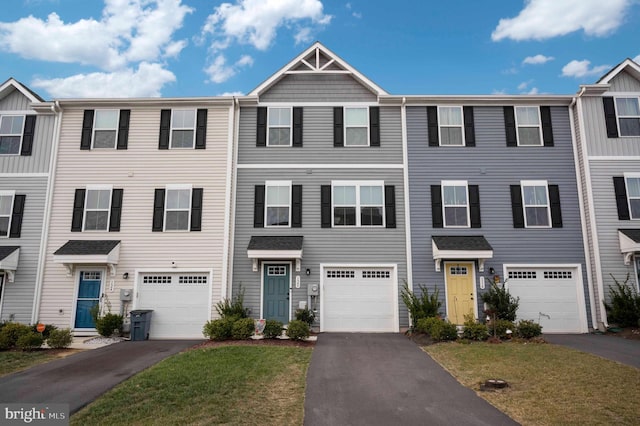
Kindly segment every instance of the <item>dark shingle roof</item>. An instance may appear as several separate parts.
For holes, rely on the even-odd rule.
[[[617,229],[636,243],[640,243],[640,229]]]
[[[56,251],[53,255],[84,255],[109,254],[120,242],[120,240],[70,240]]]
[[[247,250],[302,250],[303,242],[303,236],[252,236]]]
[[[483,236],[432,236],[432,238],[439,250],[473,251],[481,251],[492,250],[491,246]]]
[[[19,246],[0,246],[0,260],[4,259],[14,252],[15,250],[19,249]]]

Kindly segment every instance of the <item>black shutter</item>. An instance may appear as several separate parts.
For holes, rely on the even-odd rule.
[[[428,135],[428,145],[434,147],[439,146],[438,115],[438,111],[436,106],[427,107]]]
[[[370,137],[370,146],[375,147],[380,147],[380,118],[379,107],[370,107],[369,110]]]
[[[153,216],[152,229],[153,232],[162,232],[163,230],[164,215],[165,195],[165,188],[155,189],[154,200]]]
[[[34,137],[36,119],[36,115],[27,115],[25,119],[25,125],[23,133],[22,145],[21,150],[21,156],[31,156]]]
[[[444,225],[443,222],[442,201],[441,186],[439,185],[431,185],[431,193],[432,215],[432,228],[443,228]]]
[[[126,150],[128,146],[128,136],[129,130],[130,116],[131,110],[120,110],[119,121],[118,137],[117,142],[117,150]]]
[[[203,188],[192,188],[191,214],[191,222],[190,231],[201,231],[201,227],[203,204]]]
[[[604,108],[605,120],[607,132],[607,137],[612,138],[618,138],[619,136],[617,123],[617,119],[615,111],[614,101],[613,97],[603,97],[603,104]]]
[[[14,198],[13,208],[11,220],[11,225],[9,233],[9,238],[19,238],[21,235],[21,228],[25,205],[26,195],[15,195]]]
[[[344,147],[344,140],[343,117],[343,107],[334,107],[334,147]]]
[[[113,189],[112,192],[111,208],[110,215],[109,232],[120,232],[120,227],[122,206],[123,196],[123,189]]]
[[[293,147],[303,147],[303,108],[299,107],[293,107],[293,139],[292,143]]]
[[[264,220],[265,198],[265,185],[255,185],[254,206],[254,228],[264,228]]]
[[[510,106],[504,106],[504,115],[506,138],[506,145],[509,147],[517,147],[517,132],[516,128],[514,107]]]
[[[91,150],[91,143],[93,128],[94,110],[85,110],[84,112],[82,128],[81,139],[81,143],[80,150]]]
[[[395,192],[395,187],[392,185],[385,185],[385,208],[386,224],[386,228],[396,228],[396,215]]]
[[[321,228],[331,228],[332,224],[331,199],[331,185],[321,185]]]
[[[625,178],[623,177],[613,177],[613,181],[618,215],[619,220],[630,220],[630,215],[628,202],[626,189]]]
[[[551,214],[552,227],[557,228],[562,227],[562,221],[560,201],[559,189],[558,185],[548,185],[548,189],[549,193]]]
[[[169,149],[170,132],[171,122],[171,110],[163,109],[165,110],[161,110],[160,126],[159,135],[159,150],[165,150]]]
[[[206,135],[207,119],[207,115],[208,109],[198,109],[197,111],[196,134],[195,149],[206,149]]]
[[[550,107],[548,106],[541,106],[540,109],[541,119],[543,138],[543,143],[545,147],[550,147],[554,146],[553,132],[552,129],[552,121]]]
[[[75,192],[73,208],[72,223],[71,232],[82,232],[85,197],[86,189],[76,189]]]
[[[479,195],[479,185],[468,185],[469,197],[470,219],[470,224],[471,228],[481,228],[480,200]]]
[[[292,190],[291,223],[291,227],[296,228],[302,227],[302,185],[292,185]]]
[[[521,185],[510,185],[512,207],[513,223],[514,228],[525,228],[523,205],[522,200]]]
[[[257,121],[256,146],[261,147],[266,146],[267,132],[267,107],[257,107]]]
[[[464,106],[463,108],[465,140],[465,145],[469,147],[476,147],[475,135],[474,114],[473,107],[469,106]]]

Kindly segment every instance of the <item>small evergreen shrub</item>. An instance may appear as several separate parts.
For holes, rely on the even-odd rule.
[[[432,329],[439,326],[442,321],[442,319],[435,317],[430,317],[426,318],[422,318],[418,320],[414,327],[417,332],[423,333],[431,335]]]
[[[478,322],[471,316],[465,316],[464,331],[463,329],[462,338],[465,339],[477,341],[482,341],[487,340],[489,336],[488,329],[486,325]]]
[[[439,325],[433,327],[430,334],[431,338],[435,341],[452,341],[458,339],[457,329],[456,325],[450,322],[445,320],[446,321],[440,321]]]
[[[283,328],[283,323],[279,321],[275,320],[266,320],[265,325],[263,332],[264,337],[270,339],[276,338],[281,336]]]
[[[313,311],[307,308],[303,308],[305,309],[297,309],[295,313],[296,320],[298,320],[302,321],[306,323],[311,327],[313,324],[315,320],[315,315]]]
[[[229,318],[223,318],[209,321],[205,324],[203,328],[203,335],[211,340],[221,341],[230,339],[232,335],[234,320]]]
[[[247,318],[248,314],[247,309],[243,306],[244,298],[244,290],[241,286],[238,293],[231,299],[227,298],[220,301],[215,305],[215,309],[222,319],[229,318],[238,319],[243,318]]]
[[[310,333],[310,327],[306,322],[298,320],[293,320],[289,322],[286,332],[286,335],[293,340],[303,340],[309,337]]]
[[[629,284],[629,274],[627,274],[625,281],[621,283],[611,274],[615,284],[615,288],[610,286],[610,295],[611,303],[604,303],[609,322],[616,324],[621,327],[632,327],[640,324],[640,297],[634,287]]]
[[[23,351],[31,351],[40,348],[44,342],[44,339],[40,333],[29,330],[29,331],[23,334],[18,338],[16,343],[16,347]]]
[[[251,318],[242,318],[235,321],[232,326],[232,339],[243,340],[248,339],[254,334],[255,326],[255,321]]]
[[[521,338],[525,339],[529,339],[540,336],[542,333],[542,326],[539,324],[531,320],[522,320],[517,323],[516,328],[516,335]]]
[[[31,332],[31,326],[19,323],[9,322],[2,327],[2,329],[0,332],[0,350],[5,350],[15,348],[17,344],[18,339],[22,336]]]
[[[47,339],[46,340],[48,346],[54,349],[59,349],[66,348],[70,346],[73,340],[73,336],[71,331],[68,327],[64,329],[57,329],[51,330]]]
[[[119,335],[123,327],[123,315],[108,313],[102,316],[98,316],[95,320],[95,327],[100,335],[106,337],[110,337],[117,333]]]
[[[517,311],[519,304],[519,298],[514,298],[509,292],[504,283],[500,284],[495,283],[491,280],[492,283],[487,292],[483,293],[481,297],[482,301],[487,304],[489,312],[497,318],[502,320],[515,321]]]
[[[437,288],[431,295],[427,288],[421,285],[417,286],[420,290],[420,296],[417,296],[414,292],[410,290],[406,281],[401,291],[401,297],[409,312],[411,318],[411,322],[415,328],[419,320],[423,318],[434,317],[438,316],[442,303],[439,299],[439,291]]]
[[[41,333],[44,339],[46,340],[49,336],[51,332],[52,331],[57,329],[57,327],[51,324],[45,324],[45,330]],[[33,332],[39,333],[37,330],[37,324],[35,324],[31,327]]]
[[[491,320],[488,325],[488,331],[490,336],[495,336],[501,339],[506,339],[508,336],[507,330],[511,330],[513,333],[516,329],[514,324],[512,321],[501,319]]]

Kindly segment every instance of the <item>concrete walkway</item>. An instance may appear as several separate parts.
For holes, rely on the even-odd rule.
[[[640,369],[640,340],[630,340],[619,337],[601,334],[546,334],[542,337],[549,343],[566,346],[585,352],[594,354],[604,358],[635,367]]]
[[[516,425],[514,421],[458,382],[413,342],[401,334],[366,334],[326,333],[319,336],[307,374],[307,388],[305,402],[305,425],[369,425]]]
[[[96,349],[86,351],[33,367],[29,369],[0,378],[0,401],[4,403],[69,403],[70,413],[74,413],[122,381],[168,357],[196,344],[201,341],[159,341],[122,342]]]

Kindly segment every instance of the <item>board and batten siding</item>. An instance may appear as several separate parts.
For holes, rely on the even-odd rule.
[[[0,100],[0,111],[27,111],[31,109],[31,101],[18,90],[14,89],[9,95]]]
[[[640,92],[640,82],[633,77],[628,73],[626,71],[622,71],[616,76],[612,79],[611,83],[610,91],[615,92]]]
[[[407,126],[409,170],[409,195],[411,202],[411,226],[413,285],[416,290],[420,284],[431,290],[439,288],[444,310],[445,284],[444,271],[436,273],[433,257],[431,236],[436,235],[483,235],[493,248],[493,259],[486,260],[485,271],[491,266],[503,278],[503,265],[516,263],[539,264],[581,264],[587,312],[589,311],[588,289],[574,159],[568,107],[551,107],[554,147],[506,147],[503,107],[475,106],[474,111],[476,147],[428,147],[426,107],[411,107],[407,108]],[[519,185],[521,180],[544,180],[559,186],[563,228],[517,229],[513,227],[510,185]],[[441,180],[467,180],[469,185],[479,185],[481,220],[482,228],[432,228],[430,185],[440,185]],[[482,303],[478,296],[478,312],[482,313]],[[476,276],[476,288],[481,292],[478,288],[479,271]]]
[[[291,74],[285,76],[275,85],[260,95],[260,102],[289,102],[294,99],[298,102],[376,102],[378,97],[348,74],[329,74],[325,75],[311,74]]]
[[[53,253],[70,239],[97,239],[121,240],[120,257],[115,277],[106,275],[106,282],[114,281],[113,292],[106,285],[105,292],[114,313],[120,310],[119,292],[121,288],[134,288],[135,270],[145,268],[171,269],[173,261],[180,272],[192,269],[213,269],[212,305],[220,300],[224,244],[224,227],[227,173],[227,150],[229,146],[229,116],[231,109],[225,106],[208,106],[206,150],[184,149],[158,150],[160,108],[207,108],[207,104],[174,105],[168,100],[164,106],[127,105],[131,110],[128,144],[128,150],[103,149],[80,150],[83,108],[66,106],[61,131],[45,269],[40,309],[40,317],[42,321],[64,327],[73,326],[72,310],[75,302],[76,276],[68,277],[63,266],[53,262]],[[192,184],[194,188],[203,188],[202,231],[152,232],[152,219],[155,188],[162,188],[169,184]],[[95,184],[107,184],[124,190],[120,232],[94,231],[70,232],[75,189]],[[129,272],[129,279],[123,279],[124,272]]]

